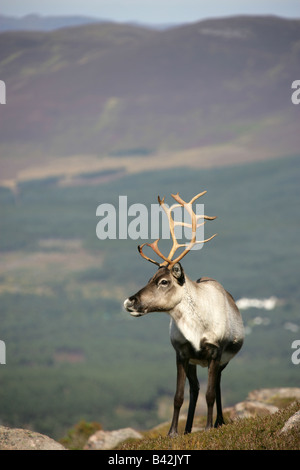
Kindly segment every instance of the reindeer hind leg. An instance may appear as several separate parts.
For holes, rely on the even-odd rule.
[[[222,411],[221,391],[221,376],[222,372],[227,365],[229,363],[227,363],[220,367],[218,374],[216,386],[216,399],[217,415],[216,420],[214,424],[215,429],[216,428],[224,424],[225,424]]]

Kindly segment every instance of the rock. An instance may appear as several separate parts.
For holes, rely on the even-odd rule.
[[[285,424],[283,428],[281,429],[280,434],[283,433],[289,432],[291,430],[295,428],[300,428],[300,411],[298,411],[292,416],[291,416]]]
[[[232,407],[224,409],[229,415],[230,419],[245,418],[255,416],[263,416],[267,414],[272,414],[278,411],[280,409],[274,404],[280,403],[281,400],[290,399],[300,400],[300,388],[290,388],[276,388],[255,390],[250,392],[246,400],[237,404]]]
[[[251,391],[247,398],[250,400],[256,400],[262,402],[269,403],[275,401],[276,399],[293,398],[296,400],[300,400],[300,388],[292,387],[280,388],[263,389]]]
[[[272,414],[278,411],[278,409],[276,406],[270,405],[256,401],[250,401],[245,400],[247,401],[241,402],[230,408],[227,408],[223,411],[229,413],[229,417],[233,420],[239,418],[246,418],[256,416],[263,416],[268,414]]]
[[[118,445],[122,442],[130,438],[141,439],[142,435],[133,429],[131,428],[124,428],[119,430],[107,431],[100,430],[90,436],[83,450],[107,450],[112,449]]]
[[[42,434],[28,430],[22,429],[11,428],[0,426],[0,449],[3,450],[66,450],[63,446],[54,440]]]

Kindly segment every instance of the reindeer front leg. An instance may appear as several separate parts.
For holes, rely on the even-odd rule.
[[[183,361],[180,357],[178,353],[176,353],[177,377],[176,391],[174,398],[174,408],[172,421],[170,429],[168,435],[170,436],[174,436],[178,434],[178,422],[180,410],[184,400],[184,390],[186,378],[186,370],[189,363],[185,360]]]
[[[192,364],[188,364],[187,369],[187,375],[189,383],[190,389],[190,400],[189,404],[188,415],[185,430],[185,434],[191,433],[192,429],[195,411],[196,406],[199,393],[199,389],[200,389],[196,371],[196,365]]]

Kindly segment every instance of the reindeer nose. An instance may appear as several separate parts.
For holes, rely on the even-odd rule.
[[[134,310],[135,297],[129,297],[131,298],[127,298],[124,302],[124,307],[128,312],[129,310],[129,312]]]

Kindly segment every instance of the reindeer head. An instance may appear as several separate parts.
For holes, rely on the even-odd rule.
[[[156,311],[162,311],[166,312],[172,310],[181,300],[182,294],[182,290],[178,288],[184,284],[185,280],[184,272],[179,262],[170,268],[163,266],[159,268],[153,277],[149,280],[148,284],[134,295],[125,300],[124,305],[127,311],[129,311],[132,316],[141,316],[147,313]]]
[[[132,296],[125,300],[124,305],[125,309],[130,312],[132,316],[140,316],[150,312],[159,311],[170,311],[180,302],[184,293],[182,287],[185,282],[185,277],[183,269],[179,262],[192,248],[195,244],[204,243],[209,241],[217,235],[215,234],[206,240],[196,241],[196,231],[198,227],[205,224],[207,220],[213,220],[217,217],[212,217],[204,215],[196,215],[192,208],[192,203],[207,192],[205,191],[193,197],[189,202],[185,202],[178,194],[172,196],[177,203],[168,208],[164,203],[165,198],[161,199],[158,195],[158,201],[167,215],[173,244],[168,256],[163,255],[158,247],[159,238],[150,244],[146,242],[137,248],[143,258],[159,266],[158,270],[145,287]],[[192,234],[190,242],[188,243],[179,244],[175,235],[175,226],[178,225],[191,228]],[[189,214],[191,219],[191,223],[174,221],[172,215],[172,211],[178,207],[183,207]],[[150,258],[143,253],[143,246],[148,246],[164,261],[160,263]],[[174,259],[175,252],[184,246],[184,250]],[[198,223],[198,219],[203,219],[203,222]]]

